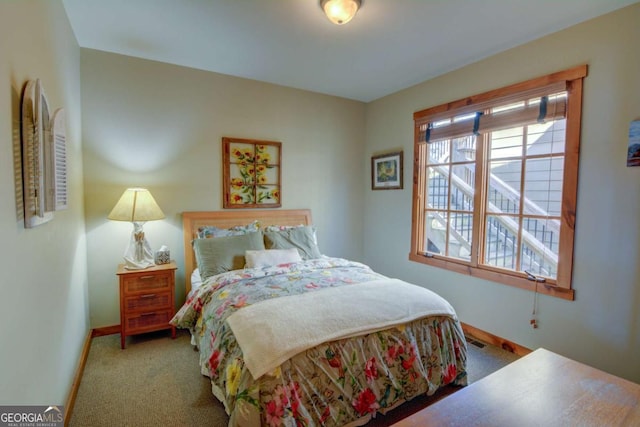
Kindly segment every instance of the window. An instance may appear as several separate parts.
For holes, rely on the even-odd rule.
[[[568,299],[575,298],[571,283],[583,79],[587,73],[586,65],[420,111],[415,113],[414,173],[411,260],[495,281]]]

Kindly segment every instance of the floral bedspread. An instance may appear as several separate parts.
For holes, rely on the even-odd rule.
[[[230,417],[229,426],[339,426],[363,424],[378,412],[383,412],[424,393],[431,394],[446,384],[466,385],[466,343],[458,321],[446,316],[424,318],[399,327],[371,334],[326,343],[302,352],[285,362],[273,372],[255,380],[244,365],[242,352],[225,320],[235,311],[266,299],[309,292],[317,292],[328,287],[351,285],[384,277],[363,264],[342,259],[324,258],[266,268],[238,270],[211,277],[199,288],[190,294],[185,304],[171,321],[173,325],[191,330],[193,343],[199,348],[201,372],[211,379],[213,393],[224,405]]]

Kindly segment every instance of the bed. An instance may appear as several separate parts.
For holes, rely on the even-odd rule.
[[[445,300],[425,288],[383,276],[362,263],[324,255],[319,249],[309,209],[275,210],[188,212],[182,214],[185,252],[186,301],[170,324],[190,330],[192,344],[198,348],[201,373],[210,378],[213,394],[222,402],[229,417],[229,426],[359,426],[417,396],[430,395],[448,384],[467,385],[466,365],[467,353],[464,335],[454,310]]]

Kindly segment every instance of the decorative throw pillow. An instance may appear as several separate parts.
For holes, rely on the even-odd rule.
[[[245,264],[245,260],[244,255],[247,250],[265,250],[262,234],[261,232],[254,232],[245,234],[206,239],[195,239],[193,243],[198,269],[203,281],[214,275],[234,270],[243,269]]]
[[[270,249],[283,249],[296,248],[303,260],[314,259],[323,257],[316,242],[314,228],[310,226],[299,226],[297,227],[287,228],[276,231],[264,231],[265,248]]]
[[[197,232],[198,238],[213,238],[247,234],[248,233],[255,232],[259,231],[260,227],[259,223],[257,220],[247,225],[236,226],[226,229],[221,228],[214,226],[205,226],[199,227]]]
[[[273,266],[283,264],[302,261],[298,251],[295,247],[288,249],[270,249],[258,251],[254,250],[248,250],[245,252],[246,268],[260,268]]]
[[[263,228],[264,233],[265,232],[269,231],[270,232],[274,232],[287,230],[295,228],[306,227],[310,227],[312,231],[314,241],[317,245],[317,241],[316,230],[315,226],[308,226],[301,224],[299,225],[294,226],[274,225],[270,225]]]

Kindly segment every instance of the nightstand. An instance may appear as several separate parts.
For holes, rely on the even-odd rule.
[[[123,263],[119,265],[117,271],[120,289],[120,306],[121,348],[125,350],[125,340],[127,336],[166,329],[171,329],[171,336],[175,339],[176,332],[175,327],[168,323],[175,313],[174,307],[175,271],[177,267],[174,261],[167,264],[157,265],[141,270],[126,270]]]

